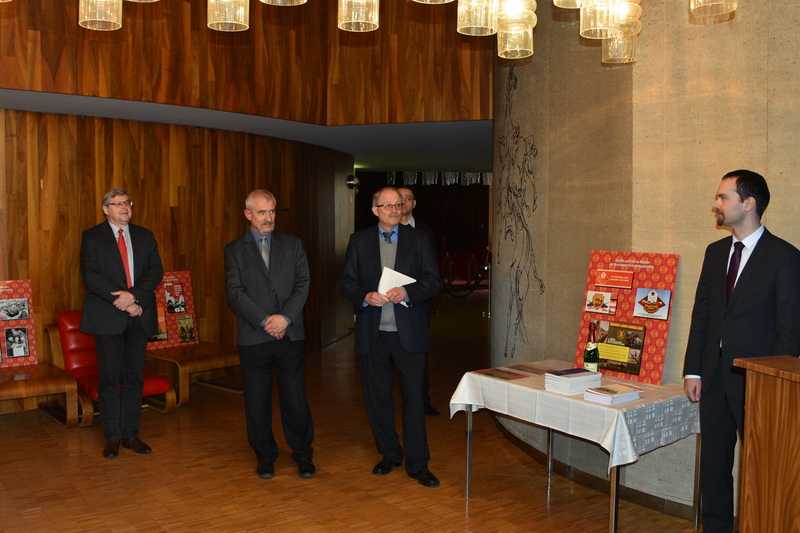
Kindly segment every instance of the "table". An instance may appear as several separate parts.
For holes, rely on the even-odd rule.
[[[77,396],[78,397],[76,380],[71,374],[55,366],[44,363],[0,369],[0,400],[13,400],[32,397],[36,397],[38,408],[53,419],[66,427],[75,427],[78,422]],[[53,403],[41,397],[55,394],[65,394],[66,398],[64,413],[54,408]]]
[[[461,409],[467,413],[467,452],[466,499],[470,498],[472,438],[472,413],[481,408],[486,408],[548,429],[548,475],[552,475],[552,432],[557,431],[596,443],[609,452],[610,496],[609,531],[616,531],[619,481],[617,467],[637,461],[640,455],[700,432],[698,405],[688,401],[681,384],[656,385],[635,382],[642,391],[639,400],[611,406],[583,400],[583,395],[568,396],[546,391],[544,387],[544,371],[569,368],[573,365],[564,361],[548,360],[498,368],[517,374],[511,379],[502,379],[481,371],[469,372],[463,376],[450,401],[451,418]],[[631,384],[631,382],[603,375],[603,384],[619,382]],[[697,508],[697,476],[695,476],[695,497],[694,501],[695,525],[698,521]]]
[[[147,357],[174,365],[178,376],[177,390],[178,398],[177,406],[184,405],[190,399],[190,375],[199,372],[220,369],[239,365],[238,349],[234,346],[228,346],[207,342],[197,343],[147,351]],[[195,383],[240,394],[241,390],[195,379]]]

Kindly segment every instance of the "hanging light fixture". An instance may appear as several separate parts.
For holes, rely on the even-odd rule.
[[[699,17],[710,17],[726,15],[734,12],[738,6],[738,0],[690,0],[690,11],[692,15]]]
[[[364,32],[377,30],[379,26],[379,0],[338,0],[338,28],[346,31],[357,32]]]
[[[413,0],[414,2],[424,4],[441,4],[450,3],[454,1],[455,0]]]
[[[462,34],[473,36],[486,36],[495,34],[497,30],[498,8],[499,0],[458,0],[457,21],[457,31]]]
[[[268,5],[283,6],[295,6],[305,4],[307,0],[259,0],[263,3]]]
[[[636,55],[637,37],[642,27],[641,18],[642,10],[638,4],[641,0],[621,1],[615,9],[614,16],[614,26],[618,33],[610,38],[602,40],[602,62],[608,64],[636,63]]]
[[[584,0],[580,8],[580,36],[591,39],[606,39],[616,35],[617,31],[614,27],[614,17],[615,9],[621,0]]]
[[[207,15],[207,26],[211,29],[226,32],[235,32],[247,30],[249,27],[249,0],[208,0]]]
[[[582,2],[581,0],[553,0],[553,5],[560,8],[569,9],[580,9]]]
[[[122,25],[122,0],[80,0],[79,5],[79,25],[87,29],[102,31],[110,31],[119,29]]]
[[[537,5],[536,0],[501,0],[498,16],[497,30],[498,50],[498,56],[507,59],[519,59],[533,55],[533,29],[538,21],[535,12]]]

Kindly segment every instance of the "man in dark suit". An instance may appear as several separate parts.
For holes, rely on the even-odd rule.
[[[386,475],[406,459],[406,473],[425,487],[438,487],[440,481],[428,470],[429,452],[422,390],[426,351],[430,349],[428,300],[438,293],[442,286],[432,249],[426,235],[401,224],[402,197],[396,189],[388,187],[376,192],[372,200],[372,210],[379,220],[379,224],[351,235],[346,254],[344,271],[340,279],[340,291],[356,308],[355,350],[359,355],[366,410],[378,451],[384,457],[373,469],[374,475]],[[403,396],[403,446],[399,441],[395,427],[394,404],[392,395],[393,367],[396,368]],[[411,277],[416,281],[404,286],[392,286],[382,294],[377,291],[384,267]]]
[[[437,248],[435,235],[431,226],[422,221],[415,219],[413,211],[417,204],[413,191],[406,187],[399,187],[398,190],[403,200],[403,206],[401,216],[401,224],[423,231],[427,235],[435,258],[437,253]],[[423,397],[426,415],[431,416],[440,416],[438,410],[433,407],[430,397],[429,362],[426,354],[425,370],[423,380]]]
[[[130,223],[133,203],[124,189],[115,188],[107,191],[101,203],[107,221],[83,232],[80,257],[81,272],[87,292],[83,309],[80,330],[95,337],[98,368],[98,391],[101,420],[106,440],[103,455],[108,458],[118,457],[120,440],[123,446],[141,454],[149,454],[153,449],[138,438],[147,339],[157,332],[157,312],[154,292],[162,280],[163,269],[155,238],[151,231]]]
[[[734,525],[733,481],[732,472],[737,434],[743,436],[744,408],[744,374],[733,365],[734,358],[779,355],[797,355],[800,351],[800,252],[792,245],[770,233],[761,223],[761,217],[769,202],[769,190],[763,176],[747,170],[737,170],[724,175],[713,206],[717,225],[729,228],[734,235],[711,244],[707,248],[697,289],[684,365],[685,391],[691,401],[700,402],[701,444],[700,480],[702,492],[702,515],[705,532],[732,532]]]
[[[277,378],[283,432],[301,477],[308,478],[315,476],[316,469],[312,461],[314,428],[304,386],[304,329],[303,310],[308,296],[310,281],[307,259],[302,243],[297,237],[275,231],[276,199],[271,192],[258,188],[246,197],[244,214],[251,225],[243,236],[228,244],[224,249],[227,299],[237,317],[237,338],[242,374],[248,440],[256,455],[258,463],[256,471],[259,477],[267,479],[274,477],[274,463],[278,457],[278,449],[271,426],[272,417],[271,398],[274,371]]]

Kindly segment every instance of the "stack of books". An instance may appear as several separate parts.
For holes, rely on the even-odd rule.
[[[550,371],[545,373],[545,390],[562,394],[571,395],[579,394],[591,387],[600,386],[602,374],[581,368],[573,368],[564,370]]]
[[[635,387],[622,384],[609,384],[601,386],[588,388],[584,393],[584,399],[593,402],[609,405],[614,405],[630,401],[638,400],[641,390]]]

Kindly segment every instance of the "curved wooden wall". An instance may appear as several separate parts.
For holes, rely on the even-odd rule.
[[[407,0],[385,0],[381,4],[381,29],[359,35],[336,29],[337,0],[311,0],[305,5],[293,7],[270,6],[251,0],[250,29],[244,32],[224,33],[206,28],[206,0],[167,0],[145,4],[124,2],[122,29],[111,32],[88,31],[77,25],[78,0],[23,0],[0,4],[0,87],[5,88],[132,100],[222,110],[327,125],[492,119],[492,72],[495,38],[464,37],[456,32],[456,4],[424,5]]]
[[[341,316],[352,316],[352,307],[334,298],[346,243],[338,238],[352,229],[352,210],[349,204],[337,206],[334,197],[347,198],[346,177],[352,171],[353,157],[319,147],[247,134],[199,128],[106,119],[0,110],[0,279],[32,279],[38,353],[43,354],[43,329],[60,310],[81,308],[85,292],[78,267],[81,231],[104,220],[99,200],[112,185],[126,188],[135,202],[133,222],[154,230],[166,270],[189,270],[192,274],[200,339],[235,345],[235,317],[225,301],[223,246],[243,233],[249,225],[243,214],[245,195],[255,187],[269,188],[278,199],[277,229],[301,236],[308,252],[313,288],[306,309],[308,349],[314,349],[347,331]]]

